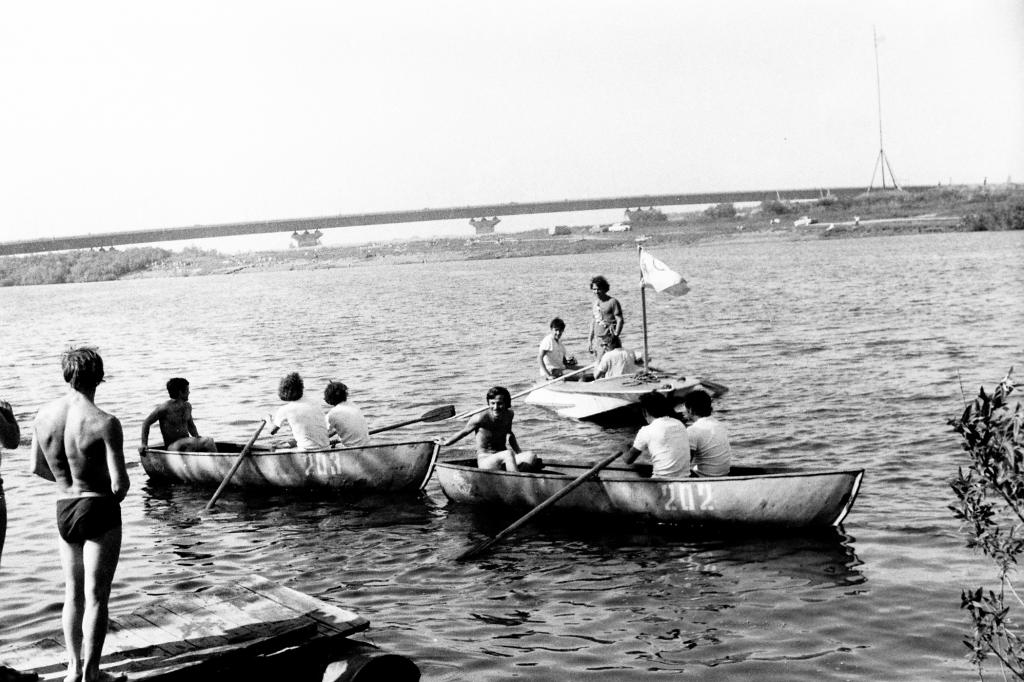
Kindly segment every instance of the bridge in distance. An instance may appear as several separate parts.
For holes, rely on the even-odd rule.
[[[760,201],[777,199],[787,201],[817,199],[825,194],[825,189],[804,189],[800,190],[770,190],[631,196],[521,203],[488,204],[472,206],[363,213],[317,217],[174,227],[15,241],[0,242],[0,255],[24,254],[87,248],[105,248],[113,246],[281,232],[325,230],[348,227],[399,224],[403,223],[516,215],[537,214],[638,207],[656,207]],[[853,188],[834,188],[827,191],[838,198],[851,197],[865,192],[863,187]],[[905,186],[905,190],[924,189]]]

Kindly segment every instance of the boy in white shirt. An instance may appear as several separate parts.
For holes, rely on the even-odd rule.
[[[326,414],[326,419],[329,435],[336,435],[338,439],[338,444],[344,447],[358,447],[369,445],[370,439],[367,423],[359,408],[347,401],[348,395],[347,386],[341,382],[330,381],[324,391],[324,401],[333,407]]]
[[[309,450],[326,449],[330,447],[327,426],[323,411],[319,406],[303,399],[304,385],[302,378],[298,373],[292,372],[281,379],[278,390],[278,397],[287,403],[282,406],[272,415],[268,415],[267,421],[270,426],[272,435],[287,422],[290,426],[295,443],[295,447]]]
[[[649,455],[653,466],[652,477],[669,478],[688,478],[690,474],[690,447],[685,426],[679,420],[672,416],[672,406],[665,396],[654,391],[641,396],[639,402],[648,424],[639,430],[625,460],[627,464],[633,463],[639,455],[645,452]]]

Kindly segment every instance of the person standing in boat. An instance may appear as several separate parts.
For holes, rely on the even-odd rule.
[[[624,325],[624,319],[619,301],[609,295],[610,285],[605,277],[599,275],[592,278],[590,288],[595,298],[592,305],[592,317],[588,342],[588,351],[595,355],[595,360],[600,360],[604,350],[604,342],[607,338],[620,336]],[[595,350],[595,340],[598,344]]]
[[[216,452],[216,446],[214,440],[208,437],[200,437],[192,417],[192,407],[189,401],[190,387],[186,378],[175,377],[167,381],[166,386],[170,399],[155,408],[142,422],[140,452],[145,452],[148,447],[148,440],[150,429],[153,423],[158,423],[164,442],[164,450],[188,452],[193,451]]]
[[[471,433],[475,433],[478,451],[477,460],[479,469],[500,469],[503,465],[506,471],[517,472],[523,470],[535,470],[540,468],[539,459],[531,452],[522,452],[512,429],[514,413],[511,409],[511,395],[505,387],[495,386],[487,391],[486,398],[488,409],[469,418],[465,428],[442,444],[446,446],[452,445]]]
[[[625,458],[626,464],[632,464],[642,453],[647,453],[652,463],[652,477],[669,478],[686,478],[690,476],[690,448],[686,428],[683,423],[673,416],[672,406],[665,396],[655,391],[640,396],[639,402],[645,418],[648,424],[639,430]]]
[[[616,335],[605,339],[603,343],[604,352],[595,367],[594,374],[595,379],[620,376],[624,374],[631,374],[637,372],[637,364],[635,354],[630,350],[623,349],[620,340]]]
[[[123,454],[123,430],[117,418],[99,409],[94,402],[97,386],[103,381],[104,369],[101,356],[93,348],[79,348],[66,351],[62,358],[63,377],[70,387],[66,395],[42,407],[35,417],[31,450],[32,473],[57,483],[56,510],[60,557],[66,583],[62,622],[69,661],[65,680],[69,682],[89,682],[114,679],[99,668],[108,622],[108,602],[122,542],[122,524],[120,506],[130,487]]]
[[[713,410],[711,397],[705,391],[694,391],[682,397],[683,418],[688,423],[687,432],[691,454],[691,471],[698,476],[723,476],[729,474],[732,456],[731,448],[725,426],[712,415]]]
[[[11,406],[8,402],[0,400],[0,448],[14,449],[19,445],[21,432]],[[2,478],[0,478],[0,560],[2,560],[2,554],[5,541],[7,522],[6,502],[3,487]],[[0,463],[2,463],[2,453],[0,453]]]
[[[538,362],[540,369],[540,378],[545,379],[553,379],[561,376],[569,369],[575,368],[576,363],[574,358],[567,357],[567,353],[561,341],[565,328],[565,323],[561,318],[555,317],[549,324],[550,333],[546,335],[540,344],[538,354]]]
[[[344,383],[336,381],[330,381],[324,391],[324,401],[332,406],[326,416],[326,420],[329,436],[336,435],[338,439],[338,444],[344,447],[359,447],[371,444],[366,420],[358,407],[348,402],[348,389]]]
[[[320,407],[303,398],[304,392],[304,383],[302,377],[295,371],[283,377],[279,383],[278,394],[279,398],[286,403],[272,415],[268,415],[267,422],[271,427],[271,435],[275,434],[285,423],[289,423],[296,448],[311,450],[328,449],[330,446],[327,425],[324,413]]]

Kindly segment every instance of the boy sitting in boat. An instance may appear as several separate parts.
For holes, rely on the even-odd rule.
[[[359,447],[369,445],[370,441],[367,423],[363,415],[357,406],[347,402],[348,390],[344,383],[336,381],[330,381],[324,391],[324,401],[333,407],[328,411],[326,418],[329,434],[337,437],[337,443],[343,447]]]
[[[686,428],[681,421],[674,417],[671,404],[665,396],[655,391],[640,396],[639,402],[648,425],[639,430],[625,458],[626,464],[632,464],[639,455],[646,452],[649,456],[653,466],[652,477],[665,478],[686,478],[690,476],[690,447]]]
[[[486,395],[488,410],[470,417],[465,428],[443,444],[448,447],[471,433],[476,433],[478,454],[477,461],[479,469],[499,469],[504,466],[505,470],[513,472],[526,471],[536,471],[542,467],[540,459],[531,452],[522,452],[512,429],[514,414],[511,410],[511,396],[506,388],[499,386],[490,388]]]
[[[190,393],[189,383],[186,378],[174,377],[165,384],[170,399],[157,407],[146,417],[142,424],[140,452],[144,452],[148,447],[149,428],[157,421],[164,441],[164,449],[172,451],[194,451],[217,452],[214,440],[208,437],[200,437],[192,417],[192,407],[188,401]]]
[[[594,378],[613,377],[634,373],[639,369],[633,351],[622,348],[620,338],[615,336],[605,338],[603,342],[604,353],[594,369]]]
[[[732,456],[731,448],[725,426],[711,415],[713,411],[711,398],[705,391],[694,391],[682,397],[683,417],[687,424],[687,433],[691,454],[691,469],[696,476],[724,476],[729,473]]]
[[[538,358],[541,379],[552,379],[562,376],[569,369],[574,369],[576,365],[575,358],[568,357],[564,346],[560,340],[564,333],[565,323],[561,318],[555,317],[549,324],[550,333],[544,337],[539,347]]]
[[[327,423],[321,407],[303,398],[304,392],[304,383],[302,378],[297,372],[291,372],[281,379],[278,390],[278,397],[286,403],[272,415],[268,415],[267,422],[271,427],[271,435],[275,434],[285,423],[289,424],[294,439],[293,446],[301,449],[312,450],[328,449],[330,447]]]

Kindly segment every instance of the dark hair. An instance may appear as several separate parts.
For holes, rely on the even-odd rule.
[[[622,347],[621,341],[619,337],[614,335],[610,335],[604,339],[604,344],[608,346],[611,349],[616,349]]]
[[[279,383],[278,395],[281,400],[288,401],[294,401],[299,399],[303,396],[304,388],[304,384],[300,374],[293,372],[284,376]]]
[[[169,395],[172,399],[176,397],[189,387],[189,383],[186,378],[176,377],[167,381],[166,386]]]
[[[97,350],[91,347],[70,348],[63,353],[61,362],[64,379],[75,389],[80,391],[93,389],[103,381],[104,375],[103,361]]]
[[[495,386],[487,391],[486,398],[488,402],[496,397],[504,396],[509,403],[511,403],[511,396],[509,392],[505,387],[499,386]]]
[[[599,275],[592,278],[590,282],[591,286],[595,286],[601,291],[606,293],[610,290],[610,286],[608,280],[604,277]]]
[[[703,390],[697,390],[686,394],[682,399],[682,404],[693,413],[699,417],[706,417],[711,415],[713,410],[711,396]]]
[[[331,380],[324,389],[324,401],[331,405],[336,405],[347,400],[348,391],[347,387],[344,383]]]
[[[554,329],[560,330],[564,331],[565,327],[564,321],[558,317],[554,317],[549,324],[549,328]]]
[[[639,403],[642,409],[654,419],[667,416],[672,416],[673,410],[670,402],[663,394],[653,391],[639,396]]]

